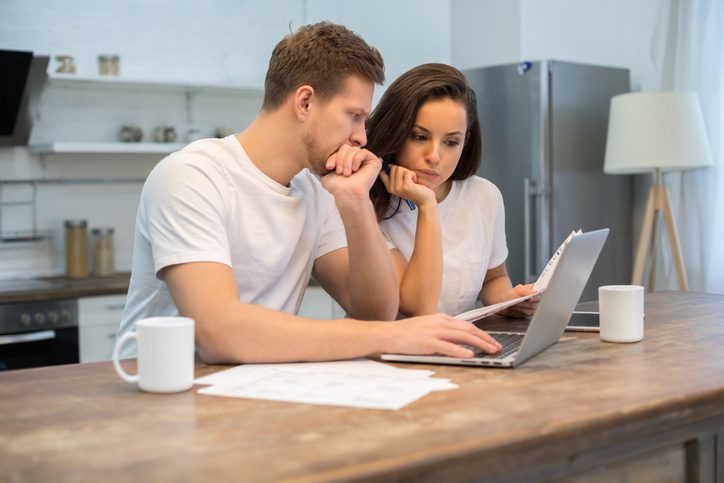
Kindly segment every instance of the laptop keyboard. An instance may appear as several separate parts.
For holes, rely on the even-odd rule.
[[[489,354],[475,347],[464,345],[462,346],[469,349],[474,352],[474,357],[483,357],[493,359],[502,359],[517,351],[519,346],[525,334],[505,333],[488,333],[494,338],[504,347],[496,354]]]

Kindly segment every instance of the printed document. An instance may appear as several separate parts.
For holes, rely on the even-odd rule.
[[[403,369],[366,359],[313,363],[267,364],[245,364],[196,379],[194,383],[208,385],[198,391],[199,394],[303,403],[347,406],[374,409],[398,410],[432,392],[453,389],[459,387],[447,379],[432,378],[433,371]]]
[[[534,290],[531,294],[506,301],[465,312],[455,317],[472,322],[496,313],[542,293],[546,290],[551,277],[565,248],[573,237],[582,233],[580,229],[573,232],[566,238],[553,255],[534,284]]]

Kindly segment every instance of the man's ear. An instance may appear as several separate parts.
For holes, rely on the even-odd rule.
[[[312,103],[313,102],[315,93],[314,88],[308,85],[303,85],[298,87],[294,94],[294,111],[296,116],[299,121],[304,121],[309,114]]]

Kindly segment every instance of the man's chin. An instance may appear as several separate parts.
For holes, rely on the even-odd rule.
[[[309,166],[309,170],[316,175],[321,177],[326,175],[333,171],[334,170],[330,170],[326,169],[326,167],[324,163],[320,164],[312,164]]]

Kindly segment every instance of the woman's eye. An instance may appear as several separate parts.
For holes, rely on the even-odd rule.
[[[413,133],[411,136],[413,140],[418,141],[422,141],[426,140],[426,137],[424,135],[416,134]]]
[[[455,147],[459,145],[460,143],[456,140],[448,140],[450,141],[446,141],[446,144],[451,147]]]

